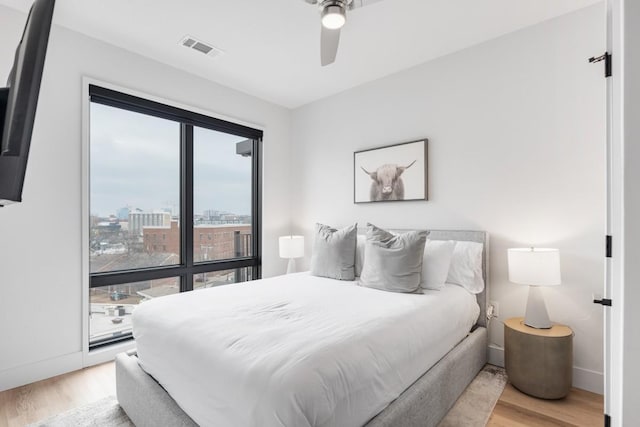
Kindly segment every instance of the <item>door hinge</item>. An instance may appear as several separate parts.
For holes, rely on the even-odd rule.
[[[611,235],[607,235],[606,238],[606,258],[611,258],[612,256],[612,237]]]
[[[604,427],[610,427],[611,423],[611,417],[607,414],[605,414],[604,417]]]
[[[601,55],[596,57],[592,57],[588,59],[589,63],[595,63],[603,61],[605,62],[605,78],[611,76],[612,74],[612,65],[611,54],[607,52],[605,52],[605,53]]]
[[[603,298],[601,299],[594,299],[593,302],[595,304],[599,304],[605,306],[612,306],[612,300],[610,299]]]

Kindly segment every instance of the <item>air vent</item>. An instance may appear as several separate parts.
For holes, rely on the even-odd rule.
[[[179,43],[183,46],[187,48],[191,49],[204,54],[211,57],[216,57],[224,53],[222,50],[215,47],[207,43],[201,41],[191,36],[185,36]]]

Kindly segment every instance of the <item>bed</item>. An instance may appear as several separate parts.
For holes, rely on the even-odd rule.
[[[305,272],[261,281],[183,294],[142,305],[137,309],[135,329],[137,352],[119,355],[116,360],[117,395],[121,406],[137,426],[249,425],[320,426],[367,426],[436,425],[486,361],[486,292],[473,296],[459,286],[449,285],[439,291],[427,291],[423,294],[398,294],[360,287],[355,283],[315,277]],[[483,268],[486,264],[487,235],[483,232],[431,231],[430,238],[436,240],[469,240],[484,243]]]

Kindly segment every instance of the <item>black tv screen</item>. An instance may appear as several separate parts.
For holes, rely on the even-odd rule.
[[[0,206],[22,201],[23,186],[37,104],[54,8],[55,0],[36,0],[30,10],[22,37],[17,47],[12,68],[5,88],[0,88],[0,133],[2,137],[0,145]]]

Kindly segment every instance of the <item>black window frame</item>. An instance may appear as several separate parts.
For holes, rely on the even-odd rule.
[[[90,273],[89,288],[95,288],[151,280],[176,277],[180,277],[180,292],[193,291],[194,275],[224,270],[252,268],[251,280],[261,279],[261,251],[262,211],[261,207],[262,187],[262,147],[263,131],[147,99],[90,84],[89,89],[89,98],[90,102],[178,122],[180,127],[180,263],[176,265],[149,267],[109,272]],[[251,206],[252,230],[252,255],[229,259],[194,262],[194,205],[193,184],[194,160],[193,156],[194,126],[244,137],[252,143],[252,179]],[[132,339],[132,333],[124,333],[120,335],[93,341],[89,340],[89,350]]]

